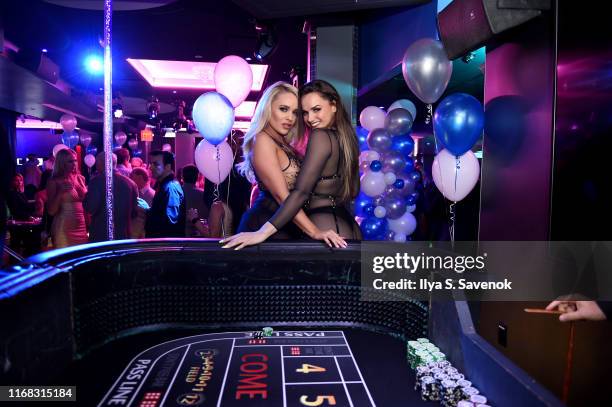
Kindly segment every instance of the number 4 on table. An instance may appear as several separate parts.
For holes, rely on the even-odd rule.
[[[327,370],[323,367],[320,367],[315,365],[307,364],[302,364],[302,368],[299,368],[295,370],[298,372],[304,373],[306,374],[314,372],[324,372]]]

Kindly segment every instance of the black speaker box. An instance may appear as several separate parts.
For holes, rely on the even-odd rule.
[[[455,0],[438,14],[438,25],[440,36],[450,60],[454,59],[482,46],[496,34],[526,22],[540,15],[543,10],[550,9],[550,0]]]

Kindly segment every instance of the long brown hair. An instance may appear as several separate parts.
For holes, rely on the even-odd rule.
[[[359,190],[359,172],[358,161],[359,151],[356,133],[351,124],[348,114],[343,105],[340,96],[335,88],[329,83],[323,80],[318,79],[307,83],[299,89],[299,117],[303,117],[301,107],[301,101],[302,97],[309,93],[316,92],[322,97],[336,106],[336,111],[333,124],[337,129],[340,152],[340,170],[342,175],[345,180],[340,195],[341,201],[348,202],[358,194]],[[298,119],[298,134],[302,137],[305,133],[305,125],[304,120]]]

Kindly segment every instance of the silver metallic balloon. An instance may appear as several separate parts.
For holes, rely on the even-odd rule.
[[[379,153],[387,151],[392,145],[392,141],[391,136],[386,129],[382,128],[378,128],[380,129],[375,129],[370,132],[367,137],[367,143],[370,149],[378,151]]]
[[[404,183],[404,187],[398,190],[403,197],[407,196],[415,192],[416,188],[416,183],[413,179],[409,178],[408,174],[402,174],[397,177],[403,179]]]
[[[406,204],[404,198],[397,192],[393,192],[385,197],[385,203],[384,207],[386,210],[386,217],[389,219],[397,219],[401,217],[405,213],[406,209]]]
[[[404,79],[411,91],[424,103],[431,104],[437,101],[443,93],[447,86],[452,73],[452,63],[448,58],[441,42],[430,38],[423,38],[413,43],[405,52],[402,62],[402,71]]]
[[[383,206],[385,201],[385,199],[383,195],[380,195],[373,198],[372,204],[376,207],[377,206]]]
[[[401,108],[397,108],[387,113],[385,120],[385,127],[389,133],[393,136],[402,135],[408,133],[412,127],[413,123],[413,118],[411,114],[408,110]]]
[[[406,165],[406,161],[401,153],[396,151],[388,151],[384,156],[382,161],[383,165],[383,172],[387,173],[388,172],[392,172],[397,174],[403,171]]]

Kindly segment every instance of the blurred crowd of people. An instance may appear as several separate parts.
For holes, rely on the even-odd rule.
[[[154,151],[150,154],[148,164],[138,157],[131,158],[127,148],[118,148],[113,153],[113,222],[115,239],[174,237],[191,237],[220,238],[231,234],[237,228],[233,221],[240,218],[241,213],[234,214],[228,202],[227,187],[215,192],[215,185],[207,182],[205,193],[205,180],[195,165],[187,165],[175,172],[174,154],[167,151]],[[38,251],[108,240],[105,164],[104,152],[97,154],[94,167],[88,172],[86,167],[79,166],[77,153],[70,149],[63,149],[40,166],[36,156],[30,154],[27,161],[13,177],[6,202],[9,216],[8,243],[15,250],[27,256]],[[248,208],[248,198],[243,207]]]

